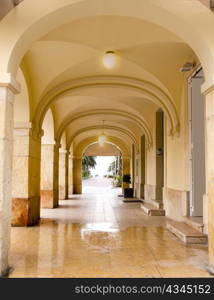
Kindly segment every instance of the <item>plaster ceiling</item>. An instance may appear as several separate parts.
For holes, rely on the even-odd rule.
[[[36,109],[38,103],[47,92],[56,86],[64,82],[88,76],[128,76],[148,81],[162,89],[173,101],[179,113],[180,107],[180,100],[184,76],[178,70],[185,62],[196,58],[194,52],[179,38],[169,31],[149,22],[133,18],[103,15],[81,19],[66,24],[50,32],[32,46],[23,59],[22,66],[30,78],[30,92],[33,109]],[[154,126],[154,113],[159,107],[144,97],[139,92],[120,87],[110,88],[96,86],[92,88],[74,91],[58,96],[51,106],[54,116],[56,132],[64,120],[70,116],[90,110],[103,109],[121,110],[132,113],[146,121],[152,133]],[[73,122],[66,129],[67,140],[76,132],[84,128],[97,125],[104,119],[109,125],[120,126],[129,130],[136,136],[143,133],[136,124],[123,117],[103,116],[98,115]],[[101,59],[105,51],[110,49],[115,51],[118,56],[118,66],[109,71],[102,66]],[[84,133],[75,139],[79,139],[89,133]]]

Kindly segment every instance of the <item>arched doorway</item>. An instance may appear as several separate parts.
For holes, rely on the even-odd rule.
[[[115,145],[107,142],[102,145],[98,143],[89,145],[83,154],[82,169],[83,169],[82,175],[83,181],[83,193],[90,193],[88,192],[97,193],[95,192],[108,193],[115,192],[115,189],[117,189],[117,193],[121,195],[122,179],[122,158],[120,149]],[[90,169],[90,159],[93,160],[93,158],[95,163]],[[87,164],[87,160],[89,160],[89,168],[85,167]],[[84,171],[88,172],[88,174],[84,174]]]

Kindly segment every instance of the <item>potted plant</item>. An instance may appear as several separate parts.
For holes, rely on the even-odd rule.
[[[122,176],[118,175],[114,175],[113,178],[112,183],[113,187],[121,187],[122,185]]]
[[[130,188],[131,180],[131,175],[129,174],[124,174],[123,177],[123,184],[124,198],[133,198],[133,188]]]

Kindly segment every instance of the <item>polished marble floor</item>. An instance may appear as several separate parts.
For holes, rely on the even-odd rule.
[[[80,196],[74,196],[69,200],[60,201],[60,206],[56,209],[43,209],[41,222],[39,226],[26,228],[12,227],[11,240],[10,264],[13,269],[9,277],[110,277],[138,277],[142,278],[155,277],[211,277],[205,269],[208,259],[206,246],[185,246],[172,234],[165,229],[165,217],[148,217],[141,211],[139,203],[123,203],[117,195],[121,192],[108,185],[103,187],[99,186],[94,188],[86,185],[84,189],[84,194]]]

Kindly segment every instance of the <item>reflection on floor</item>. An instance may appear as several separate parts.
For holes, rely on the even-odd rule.
[[[42,218],[40,226],[25,228],[12,228],[12,239],[10,262],[14,270],[9,277],[143,277],[211,277],[205,269],[208,259],[206,246],[185,246],[175,237],[165,229],[165,217],[149,217],[143,214],[138,203],[124,204],[117,195],[118,189],[109,189],[109,193],[89,194],[73,197],[69,200],[61,201],[59,209],[42,209]]]

